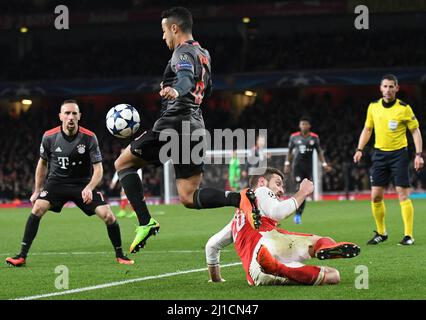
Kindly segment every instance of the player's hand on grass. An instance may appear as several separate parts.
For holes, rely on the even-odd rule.
[[[177,91],[171,87],[164,87],[159,93],[161,97],[162,97],[168,100],[174,100],[176,99],[178,95],[177,96]]]
[[[361,150],[360,152],[359,150],[355,152],[353,159],[354,163],[356,163],[360,162],[361,159],[363,154]]]
[[[38,197],[40,193],[40,191],[33,191],[35,192],[31,195],[30,200],[32,204],[33,206]]]
[[[84,203],[87,204],[91,203],[93,199],[92,189],[89,187],[85,187],[81,193],[82,197]]]
[[[313,182],[305,178],[301,183],[300,186],[299,191],[300,191],[307,196],[308,196],[314,191],[314,187]]]
[[[423,158],[419,155],[420,156],[416,156],[414,162],[414,167],[416,171],[420,171],[424,166],[424,162]]]

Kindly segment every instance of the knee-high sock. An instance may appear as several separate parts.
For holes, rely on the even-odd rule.
[[[129,168],[118,171],[118,175],[122,186],[128,199],[137,215],[138,219],[140,225],[147,225],[151,218],[150,214],[145,201],[142,181],[137,173],[137,168]]]
[[[385,213],[386,211],[384,202],[383,200],[379,202],[371,202],[372,213],[376,223],[377,231],[380,235],[385,235],[386,233],[385,220]]]
[[[22,242],[21,250],[20,255],[25,258],[26,257],[34,239],[37,233],[40,221],[40,217],[37,216],[32,213],[31,213],[27,221]]]
[[[404,225],[404,234],[407,236],[413,237],[413,228],[414,212],[414,208],[411,200],[407,198],[407,200],[400,202],[402,217]]]
[[[121,236],[119,224],[116,220],[115,222],[109,225],[107,225],[107,229],[108,235],[116,253],[116,257],[121,257],[122,255],[123,257]]]
[[[227,206],[232,206],[238,208],[240,204],[241,197],[239,192],[231,192],[209,187],[205,187],[207,188],[203,188],[197,189],[194,193],[193,201],[196,209],[215,208]]]
[[[289,267],[275,259],[270,253],[266,247],[262,246],[258,253],[257,260],[259,264],[267,274],[276,275],[287,278],[292,281],[303,284],[310,285],[318,284],[322,281],[324,276],[321,272],[321,268],[317,266],[306,265],[302,265],[297,267]]]

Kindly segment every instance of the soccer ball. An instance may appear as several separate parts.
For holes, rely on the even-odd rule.
[[[118,104],[109,110],[106,116],[106,126],[109,132],[116,137],[121,138],[127,138],[131,136],[136,133],[140,126],[140,117],[138,112],[135,108],[130,105],[126,104]]]

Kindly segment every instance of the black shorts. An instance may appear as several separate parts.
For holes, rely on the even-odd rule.
[[[164,158],[160,160],[160,152],[163,146],[167,144],[170,146],[170,138],[166,141],[160,141],[159,139],[160,133],[148,130],[131,142],[130,147],[132,154],[152,165],[160,166],[175,156],[169,153],[165,153]],[[185,179],[203,172],[204,164],[202,160],[198,162],[193,162],[193,160],[190,156],[194,147],[199,144],[199,141],[190,141],[188,150],[182,147],[182,143],[181,140],[183,136],[175,137],[180,140],[177,147],[179,160],[174,164],[175,175],[176,179]],[[199,159],[202,159],[203,154],[199,154]],[[199,150],[198,146],[196,150]],[[180,164],[185,163],[187,164]]]
[[[407,148],[403,148],[395,151],[382,151],[376,148],[372,157],[372,166],[370,172],[370,177],[371,185],[373,186],[388,187],[390,178],[392,178],[395,186],[407,188],[410,187],[409,180],[409,157]]]
[[[95,189],[93,191],[93,200],[88,204],[83,203],[81,192],[85,188],[86,184],[77,185],[69,185],[57,182],[48,181],[43,188],[39,195],[37,199],[45,200],[49,201],[50,205],[50,211],[61,212],[62,208],[66,202],[71,201],[75,203],[86,215],[91,216],[95,214],[95,209],[99,206],[108,204],[104,199],[102,193]]]
[[[295,184],[297,184],[301,183],[302,180],[306,178],[307,179],[312,180],[312,166],[310,165],[295,165],[293,168],[293,177]]]

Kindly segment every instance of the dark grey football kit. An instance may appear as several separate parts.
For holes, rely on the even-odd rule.
[[[60,126],[45,132],[43,136],[40,148],[40,157],[48,162],[49,170],[48,176],[43,188],[38,197],[38,199],[50,201],[50,210],[56,212],[60,212],[67,201],[72,201],[83,211],[90,216],[95,214],[96,207],[107,204],[102,195],[97,189],[93,189],[93,200],[88,204],[84,203],[82,197],[81,193],[90,181],[93,173],[93,164],[101,162],[102,158],[97,139],[94,133],[80,126],[76,135],[70,137],[64,133],[61,126]]]
[[[204,162],[196,163],[191,158],[189,163],[183,163],[182,158],[185,152],[192,151],[197,144],[202,141],[204,136],[200,135],[198,141],[191,141],[189,150],[181,149],[181,137],[193,134],[196,130],[199,132],[203,131],[205,127],[200,106],[204,96],[210,94],[212,85],[211,76],[210,56],[207,50],[201,47],[197,41],[190,40],[178,46],[174,51],[171,60],[168,61],[163,77],[163,87],[173,87],[180,95],[174,100],[162,99],[161,115],[154,125],[152,129],[147,131],[132,141],[130,149],[132,154],[144,160],[148,163],[158,166],[162,165],[165,159],[159,159],[160,151],[163,146],[170,141],[160,141],[160,132],[178,133],[179,139],[179,151],[180,159],[179,163],[174,163],[175,175],[177,179],[182,178],[188,178],[199,173],[203,172]],[[187,124],[187,130],[185,130],[185,123]]]

